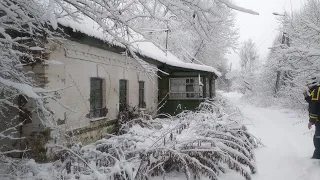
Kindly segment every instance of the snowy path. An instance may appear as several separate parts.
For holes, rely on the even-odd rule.
[[[247,120],[245,121],[250,131],[263,141],[266,147],[262,147],[256,150],[256,154],[258,173],[253,176],[253,180],[283,180],[287,179],[294,180],[320,180],[320,163],[316,160],[311,160],[310,158],[313,152],[312,134],[307,129],[307,122],[306,120],[307,116],[298,114],[293,111],[289,110],[266,108],[261,108],[252,106],[246,103],[241,103],[239,100],[240,96],[234,93],[224,94],[228,98],[237,105]],[[229,174],[222,178],[226,180],[244,179],[234,174]],[[300,121],[302,123],[295,124]]]

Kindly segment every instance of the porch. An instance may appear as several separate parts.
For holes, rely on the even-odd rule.
[[[158,99],[159,103],[159,114],[166,114],[175,115],[185,110],[195,110],[202,101],[207,98],[211,98],[215,97],[215,80],[217,76],[212,72],[200,71],[188,69],[169,66],[165,65],[167,66],[162,67],[161,70],[168,73],[169,75],[163,73],[159,73],[160,77],[158,83],[159,91],[159,95]]]

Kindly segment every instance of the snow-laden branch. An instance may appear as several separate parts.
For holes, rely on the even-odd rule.
[[[41,97],[34,91],[33,87],[32,87],[29,85],[22,83],[18,83],[10,81],[6,79],[4,79],[0,77],[0,83],[3,85],[8,86],[8,88],[12,88],[16,89],[23,94],[24,94],[29,97],[31,98],[38,99]]]
[[[240,11],[246,13],[247,13],[255,15],[259,15],[259,13],[252,10],[241,7],[238,6],[232,3],[228,0],[218,0],[227,6],[232,9],[234,9],[238,11]]]

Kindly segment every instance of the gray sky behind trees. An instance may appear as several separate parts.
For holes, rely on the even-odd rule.
[[[239,41],[241,42],[250,38],[251,38],[256,45],[260,56],[260,60],[265,60],[268,52],[268,47],[270,47],[277,33],[279,33],[278,26],[279,28],[279,23],[276,16],[271,13],[276,12],[283,14],[285,12],[290,13],[292,8],[292,10],[298,10],[303,4],[307,0],[234,0],[234,3],[240,6],[259,12],[261,15],[257,16],[239,12],[236,12],[237,15],[236,26],[239,30]],[[237,53],[227,54],[228,62],[233,64],[233,69],[237,69],[240,67],[239,62],[239,56]]]

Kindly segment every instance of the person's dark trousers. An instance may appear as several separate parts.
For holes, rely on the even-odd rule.
[[[312,159],[320,159],[320,127],[316,127],[316,132],[313,138],[313,140],[315,148],[314,155],[313,153]]]

